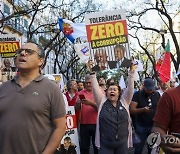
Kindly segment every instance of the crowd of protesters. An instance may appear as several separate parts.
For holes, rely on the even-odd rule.
[[[140,139],[140,143],[134,144],[135,149],[134,154],[141,154],[147,139],[151,132],[159,132],[162,138],[168,134],[174,133],[180,135],[180,85],[176,87],[174,78],[166,83],[159,83],[156,87],[155,82],[152,78],[145,79],[137,91],[134,90],[134,72],[136,68],[133,63],[130,65],[127,81],[127,87],[124,91],[113,79],[106,80],[102,78],[97,79],[96,75],[91,66],[92,64],[90,60],[87,65],[88,73],[85,77],[85,81],[77,81],[74,79],[67,81],[66,86],[67,90],[62,94],[56,85],[48,80],[40,73],[44,60],[44,54],[35,43],[26,43],[21,49],[17,51],[17,56],[14,62],[16,67],[11,66],[9,59],[4,59],[3,63],[0,63],[0,80],[2,84],[0,87],[0,153],[6,154],[19,153],[27,153],[40,154],[38,153],[48,154],[56,152],[61,148],[68,153],[68,147],[64,146],[58,146],[65,130],[65,106],[74,106],[79,133],[80,141],[80,148],[81,154],[89,154],[90,145],[93,145],[94,154],[128,154],[128,148],[133,147],[133,139],[132,124],[135,129],[135,132]],[[161,145],[162,149],[166,152],[174,153],[172,152],[180,153],[180,142],[172,145],[166,143]],[[75,151],[70,139],[66,138],[63,142],[68,142],[72,149]],[[47,78],[54,81],[53,77],[47,76]],[[148,153],[150,154],[152,149],[148,148]],[[16,103],[12,105],[14,99],[16,99]],[[37,100],[41,105],[35,104]],[[11,96],[6,94],[11,92]],[[31,105],[26,104],[31,102]],[[53,92],[49,89],[52,88]]]

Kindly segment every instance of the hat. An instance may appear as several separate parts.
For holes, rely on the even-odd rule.
[[[53,75],[49,74],[48,74],[43,75],[48,78],[50,80],[55,81],[55,77]]]
[[[144,87],[146,90],[150,90],[154,91],[155,89],[155,85],[154,81],[150,78],[148,78],[144,80]]]

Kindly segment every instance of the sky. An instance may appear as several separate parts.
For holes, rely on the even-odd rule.
[[[102,10],[107,10],[122,9],[122,8],[126,10],[127,11],[139,12],[143,10],[143,9],[147,7],[148,6],[144,4],[146,3],[150,3],[155,4],[156,0],[112,0],[97,0],[103,5],[104,3],[104,9]],[[159,15],[158,16],[157,11],[150,11],[144,15],[142,22],[146,27],[147,24],[147,26],[158,29],[163,29],[164,24],[161,19]],[[165,3],[168,13],[170,13],[171,17],[175,15],[174,12],[176,12],[177,13],[178,9],[180,12],[180,0],[167,0],[165,1],[169,3]],[[147,35],[145,34],[144,34],[145,36]]]

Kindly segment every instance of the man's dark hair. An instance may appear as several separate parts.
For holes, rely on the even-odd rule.
[[[64,140],[65,142],[65,140],[71,143],[71,138],[69,137],[65,137]]]
[[[41,58],[45,58],[45,53],[43,49],[42,50],[42,46],[41,46],[32,40],[28,40],[27,43],[32,43],[36,45],[37,45],[39,52],[39,57]]]
[[[112,83],[114,83],[114,80],[115,79],[109,78],[106,82],[107,87],[108,86]],[[113,79],[113,82],[110,81],[112,81]]]

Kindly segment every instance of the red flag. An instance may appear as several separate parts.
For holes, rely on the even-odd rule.
[[[156,69],[158,73],[160,80],[161,78],[162,83],[169,81],[170,79],[171,64],[170,59],[170,48],[169,39],[168,42],[165,47],[165,51],[161,57],[158,61],[156,65]]]

